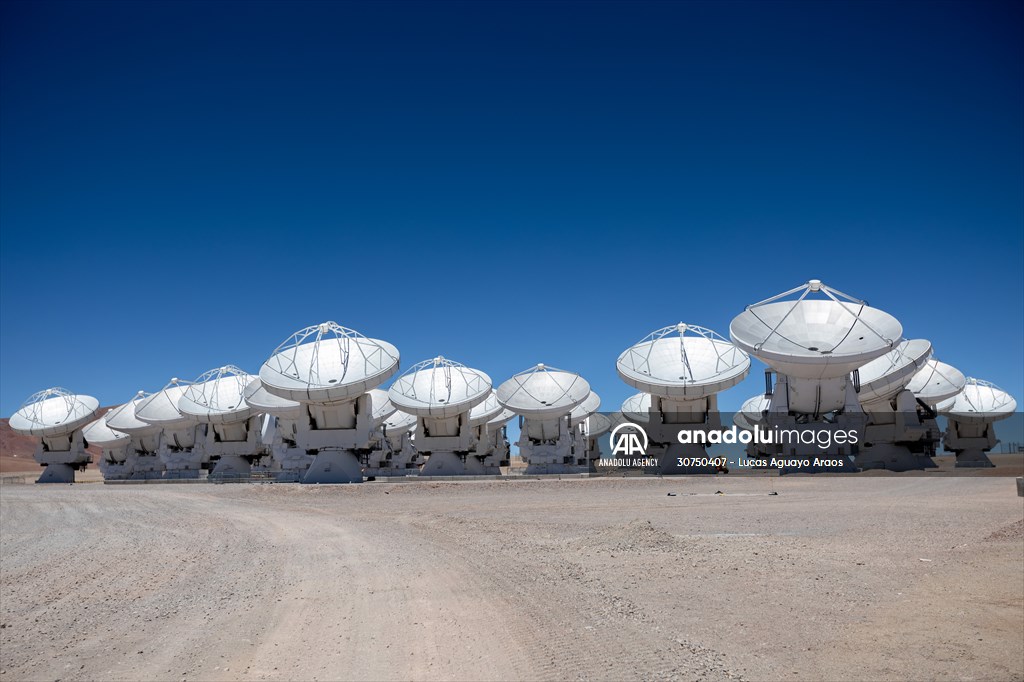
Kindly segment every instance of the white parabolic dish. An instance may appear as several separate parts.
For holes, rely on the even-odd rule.
[[[649,421],[652,402],[651,394],[641,392],[631,396],[624,401],[620,409],[626,420],[636,423],[643,423]]]
[[[963,422],[992,422],[1007,418],[1013,414],[1016,408],[1016,400],[990,382],[967,377],[966,384],[960,393],[937,406],[937,410],[948,417]]]
[[[10,418],[9,424],[13,431],[26,435],[54,437],[70,433],[92,420],[99,406],[98,400],[92,396],[74,394],[60,387],[54,387],[32,394]]]
[[[244,421],[256,412],[244,399],[244,391],[255,377],[234,366],[229,365],[207,371],[186,388],[178,403],[178,408],[181,413],[203,423],[234,423]]]
[[[490,419],[487,423],[489,428],[493,430],[506,424],[511,419],[516,416],[514,412],[504,407],[498,414]]]
[[[108,426],[114,430],[136,435],[159,432],[160,427],[140,420],[135,415],[136,408],[148,395],[144,392],[140,391],[137,398],[125,404],[110,410],[105,416],[105,420]]]
[[[88,444],[102,447],[128,441],[131,437],[129,434],[111,429],[106,422],[105,418],[102,417],[89,423],[83,430],[83,436]]]
[[[919,400],[932,407],[958,394],[966,384],[966,377],[956,368],[933,358],[928,360],[912,378],[906,388],[912,392]]]
[[[178,407],[178,403],[189,386],[189,382],[182,382],[175,377],[171,382],[160,391],[140,400],[135,406],[135,417],[142,422],[163,427],[175,427],[194,423],[190,418],[182,414]]]
[[[926,363],[932,352],[931,342],[923,339],[905,340],[892,350],[858,369],[861,385],[859,399],[861,403],[870,403],[891,399],[904,389],[911,380]]]
[[[416,424],[417,416],[397,410],[384,420],[383,425],[389,435],[400,433],[407,431]]]
[[[395,405],[390,401],[388,392],[380,389],[373,389],[369,391],[372,406],[371,411],[371,417],[374,428],[379,428],[396,410]]]
[[[516,374],[498,387],[497,396],[500,403],[505,407],[520,415],[530,418],[554,418],[567,414],[575,407],[584,401],[591,392],[589,383],[578,374],[548,367],[541,363],[531,368]]]
[[[720,392],[741,382],[750,370],[750,360],[747,354],[710,329],[679,323],[653,332],[620,355],[616,364],[619,375],[626,383],[646,393],[675,399],[697,399]]]
[[[488,422],[497,415],[504,409],[498,401],[495,392],[492,390],[484,401],[476,405],[470,412],[470,426],[476,426]]]
[[[797,378],[816,379],[839,378],[892,350],[902,339],[902,326],[892,315],[826,286],[815,279],[807,284],[748,307],[746,311],[734,318],[730,326],[730,336],[735,344],[782,374]],[[805,298],[810,292],[820,292],[827,294],[830,300],[809,300]],[[799,291],[803,292],[796,301],[774,302]]]
[[[312,403],[342,402],[354,399],[383,383],[397,372],[399,361],[399,351],[388,342],[370,338],[332,322],[325,322],[296,332],[280,345],[262,366],[258,374],[265,389],[274,395],[296,401]]]
[[[611,421],[609,417],[596,411],[587,418],[586,423],[585,434],[590,438],[595,438],[609,431],[611,427]]]
[[[262,382],[259,378],[254,378],[245,389],[244,398],[247,404],[258,412],[268,413],[284,419],[296,419],[301,416],[303,409],[302,403],[277,396],[269,392],[263,387]]]
[[[592,414],[596,412],[600,408],[601,402],[600,396],[596,392],[591,391],[585,400],[575,407],[570,412],[570,425],[574,426],[584,421]]]
[[[484,373],[440,356],[416,364],[394,382],[389,391],[389,397],[396,407],[405,412],[423,417],[440,418],[452,417],[469,410],[486,400],[491,391],[491,379]]]
[[[771,399],[762,394],[758,394],[745,401],[740,407],[739,414],[742,414],[746,421],[752,425],[763,422],[765,412],[769,409]]]

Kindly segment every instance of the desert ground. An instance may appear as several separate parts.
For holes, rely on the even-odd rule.
[[[0,680],[525,679],[835,680],[1024,680],[1024,505],[1011,478],[744,477],[373,483],[343,486],[257,485],[5,485],[0,492]]]

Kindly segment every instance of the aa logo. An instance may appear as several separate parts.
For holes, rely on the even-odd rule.
[[[631,456],[645,456],[648,445],[648,437],[645,431],[641,426],[630,423],[624,423],[614,427],[609,436],[609,442],[612,449],[612,456],[620,455]]]

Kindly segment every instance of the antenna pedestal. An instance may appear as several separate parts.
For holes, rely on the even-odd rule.
[[[82,429],[75,429],[72,433],[60,436],[44,436],[39,439],[34,458],[38,463],[46,467],[35,483],[73,483],[75,479],[75,470],[83,469],[91,460],[91,455],[86,451]]]
[[[98,462],[98,465],[104,480],[124,480],[130,477],[131,471],[130,465],[127,463],[129,446],[128,443],[118,443],[111,447],[103,447],[102,451],[102,455]]]
[[[478,435],[478,444],[474,450],[474,456],[480,461],[485,473],[489,475],[500,475],[500,466],[509,459],[509,445],[504,435],[504,425],[490,424],[484,424],[477,427]]]
[[[947,423],[947,428],[944,435],[944,448],[956,454],[956,468],[991,468],[995,466],[987,455],[999,442],[995,435],[994,423],[990,422],[965,422],[949,417]]]
[[[428,456],[420,472],[421,476],[443,476],[482,475],[486,473],[483,464],[473,455],[478,444],[477,430],[470,425],[468,410],[455,416],[440,419],[421,417],[417,419],[415,442],[417,451]]]
[[[717,411],[717,394],[712,394],[707,397],[694,400],[684,400],[669,399],[654,395],[650,397],[651,405],[645,425],[650,440],[663,446],[658,456],[658,472],[663,475],[700,474],[714,474],[719,472],[717,465],[701,463],[714,457],[707,452],[707,446],[702,443],[679,443],[679,434],[681,430],[706,433],[721,430],[720,418]]]
[[[863,405],[867,419],[862,446],[854,461],[855,467],[863,469],[882,469],[894,471],[917,470],[936,467],[932,460],[938,440],[938,430],[930,428],[919,412],[915,396],[908,390],[903,390],[892,400],[883,400]]]
[[[801,467],[800,472],[855,472],[850,459],[858,454],[864,437],[867,415],[863,412],[852,382],[840,377],[820,381],[822,400],[811,402],[810,407],[816,404],[835,409],[836,401],[834,393],[842,387],[846,394],[839,411],[808,412],[808,390],[812,382],[777,374],[777,380],[765,417],[765,428],[797,433],[796,437],[784,442],[777,440],[771,444],[760,444],[757,449],[769,456],[780,456],[784,458],[837,459],[848,460],[844,466],[815,468]],[[841,444],[835,436],[839,431],[856,434],[856,444],[844,437]],[[804,394],[800,395],[790,388],[791,382]],[[826,447],[820,447],[819,443],[827,437]],[[796,406],[789,404],[795,395]],[[789,469],[781,469],[783,474]]]
[[[302,479],[302,484],[328,484],[357,483],[363,481],[362,465],[357,456],[350,450],[321,450],[315,457]]]
[[[128,471],[128,480],[161,479],[165,470],[164,463],[156,452],[152,451],[137,451],[130,447],[126,461],[126,468]]]
[[[200,478],[209,461],[209,457],[203,452],[202,448],[196,448],[196,442],[206,436],[207,427],[203,424],[189,424],[172,429],[164,429],[161,434],[159,447],[157,453],[164,466],[164,478],[173,479],[185,479]]]
[[[314,457],[298,447],[295,441],[298,420],[272,415],[265,424],[261,435],[263,443],[269,444],[269,448],[271,463],[269,468],[276,473],[276,481],[281,482],[300,482],[313,461]]]
[[[416,474],[418,470],[418,454],[412,443],[411,433],[407,431],[403,433],[386,435],[378,432],[373,450],[369,456],[365,472],[366,476],[383,477],[402,477]]]
[[[569,428],[567,419],[563,418],[556,420],[525,419],[518,444],[520,456],[527,465],[524,474],[529,475],[562,474],[586,473],[585,444],[577,428]]]
[[[260,431],[260,417],[252,416],[242,422],[220,423],[212,423],[208,426],[205,436],[194,447],[212,465],[211,476],[227,475],[232,476],[246,475],[251,473],[253,461],[262,456],[259,439]]]
[[[372,429],[370,395],[364,393],[356,399],[339,403],[314,403],[305,405],[308,419],[299,419],[294,440],[298,449],[305,452],[315,451],[312,461],[302,478],[302,483],[314,484],[345,483],[361,482],[363,478],[362,464],[356,450],[369,450]]]

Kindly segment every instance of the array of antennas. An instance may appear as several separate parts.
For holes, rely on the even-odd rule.
[[[416,415],[435,420],[465,414],[469,423],[488,423],[518,415],[538,423],[567,417],[572,424],[584,423],[598,408],[600,400],[580,374],[539,364],[516,374],[493,390],[490,378],[482,372],[440,356],[417,363],[398,377],[386,394],[375,389],[397,373],[400,353],[394,346],[328,320],[293,333],[273,350],[256,377],[230,364],[209,370],[190,383],[174,379],[154,395],[142,394],[110,413],[109,429],[131,434],[148,425],[166,428],[182,422],[221,424],[266,414],[295,420],[301,414],[329,425],[332,418],[351,419],[325,410],[362,410],[351,405],[369,395],[376,424],[412,424]],[[622,353],[616,364],[621,379],[643,392],[628,401],[631,410],[686,405],[707,400],[742,381],[750,369],[750,356],[756,357],[793,384],[810,381],[823,386],[852,377],[862,400],[883,400],[910,386],[923,401],[954,418],[995,421],[1015,411],[1015,400],[989,382],[965,377],[956,369],[931,358],[931,345],[925,340],[904,341],[900,323],[889,314],[815,279],[804,284],[746,307],[731,323],[729,339],[703,326],[681,322],[655,330]],[[10,419],[14,430],[41,437],[70,433],[84,426],[98,409],[97,399],[54,387],[32,395]],[[748,423],[766,408],[763,400],[745,402],[741,417]],[[583,427],[593,433],[597,420]]]

